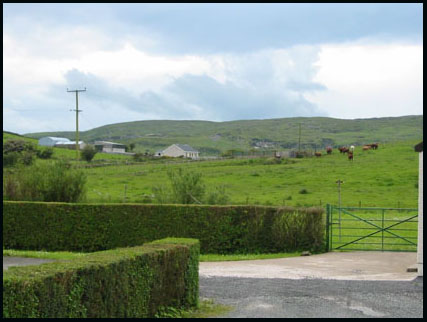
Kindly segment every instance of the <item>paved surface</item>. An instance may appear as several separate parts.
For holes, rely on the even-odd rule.
[[[220,318],[365,318],[369,317],[378,318],[423,318],[423,282],[421,277],[410,281],[359,281],[355,280],[297,279],[214,277],[200,277],[200,296],[204,298],[213,299],[215,302],[233,306],[234,310]]]
[[[300,257],[266,260],[259,260],[228,262],[200,262],[200,297],[214,300],[215,302],[233,306],[235,310],[222,317],[227,318],[350,318],[372,317],[419,318],[423,317],[423,280],[414,273],[407,272],[407,268],[416,264],[416,253],[376,252],[352,252],[350,253],[330,253]]]
[[[201,277],[210,277],[214,276],[221,277],[266,278],[305,279],[362,280],[413,280],[417,275],[416,271],[411,273],[407,272],[407,268],[416,264],[416,253],[408,252],[331,252],[323,254],[288,258],[260,260],[217,262],[201,262],[199,272]]]
[[[3,256],[3,270],[7,270],[9,267],[14,266],[19,266],[38,265],[44,263],[51,262],[55,260],[46,259],[30,258],[19,257],[7,256]]]

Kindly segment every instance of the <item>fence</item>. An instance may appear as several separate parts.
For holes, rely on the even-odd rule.
[[[417,208],[377,208],[339,207],[327,204],[326,209],[326,248],[328,251],[333,250],[363,250],[386,251],[417,251],[418,215]]]

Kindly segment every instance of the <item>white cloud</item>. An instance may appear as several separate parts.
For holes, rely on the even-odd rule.
[[[388,44],[375,44],[347,43],[345,44],[331,44],[322,46],[317,65],[319,70],[314,79],[327,87],[326,91],[305,94],[307,98],[321,108],[328,111],[332,117],[343,118],[361,118],[423,114],[423,49],[422,45],[392,43]]]

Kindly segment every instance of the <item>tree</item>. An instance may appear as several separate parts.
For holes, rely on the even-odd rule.
[[[133,151],[135,147],[135,143],[130,143],[129,146],[130,151]]]
[[[90,145],[86,145],[81,151],[81,158],[86,161],[89,162],[93,159],[97,152],[95,148],[94,147]]]

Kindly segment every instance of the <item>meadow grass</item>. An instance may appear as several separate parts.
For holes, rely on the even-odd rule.
[[[163,163],[150,162],[134,165],[123,165],[83,169],[88,177],[88,202],[144,202],[149,202],[153,187],[157,185],[168,185],[167,171],[182,167],[202,174],[208,191],[215,186],[223,185],[230,198],[230,204],[251,204],[283,206],[324,206],[328,203],[338,204],[338,191],[336,181],[339,179],[345,182],[341,186],[341,204],[346,206],[379,207],[417,207],[418,193],[418,153],[414,152],[413,147],[417,142],[409,142],[381,144],[378,150],[362,151],[362,147],[356,147],[353,162],[348,160],[346,155],[342,155],[335,149],[332,155],[324,155],[320,158],[286,159],[280,164],[267,164],[268,159],[238,159],[174,163]]]

